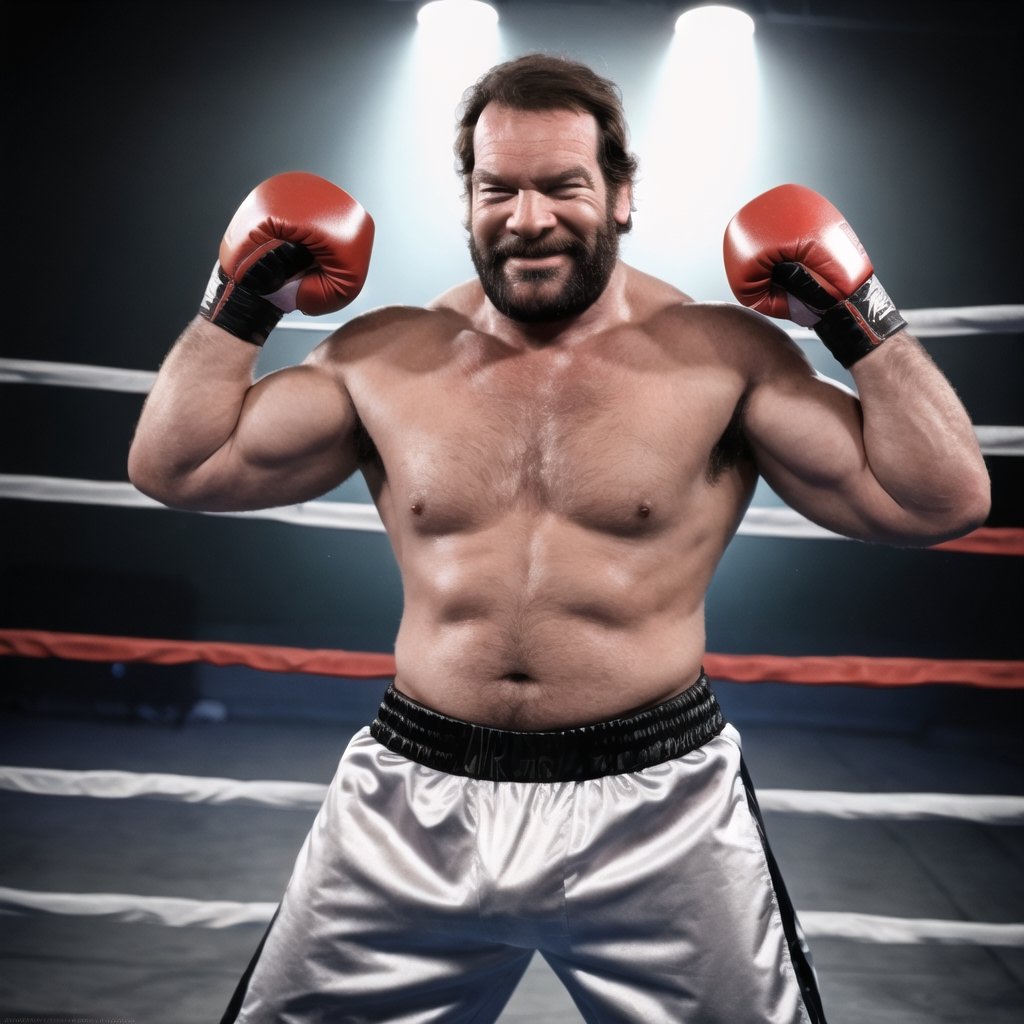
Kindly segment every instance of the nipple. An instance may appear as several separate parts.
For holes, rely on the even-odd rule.
[[[420,499],[416,499],[410,504],[410,509],[414,516],[418,516],[422,515],[424,508],[424,502]]]
[[[638,506],[637,513],[640,518],[645,518],[649,517],[651,510],[649,504],[643,503]]]

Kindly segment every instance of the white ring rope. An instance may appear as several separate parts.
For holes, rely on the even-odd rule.
[[[288,781],[252,780],[104,770],[81,771],[27,767],[0,766],[0,789],[37,795],[103,798],[131,798],[150,797],[191,803],[222,804],[235,803],[268,806],[284,809],[316,810],[322,803],[327,791],[326,785]]]
[[[117,922],[157,924],[165,926],[223,928],[246,924],[264,924],[271,919],[277,905],[270,902],[244,902],[144,896],[129,894],[40,892],[0,886],[0,913],[36,915],[46,914],[102,917]]]
[[[116,771],[79,771],[1,766],[0,788],[33,794],[109,798],[157,797],[185,802],[218,804],[237,803],[267,805],[282,809],[316,810],[322,800],[327,786],[297,782],[249,780]],[[182,927],[223,928],[270,921],[276,905],[270,902],[211,901],[105,893],[47,893],[0,887],[0,913],[99,916],[111,921]],[[988,824],[1019,824],[1024,818],[1024,798],[924,793],[893,793],[883,794],[765,789],[758,794],[762,809],[784,813],[803,813],[849,818],[897,818],[901,820],[955,818]],[[1024,925],[884,917],[876,915],[817,911],[800,913],[806,935],[887,944],[939,943],[990,946],[1024,946]]]
[[[1014,923],[1007,924],[927,919],[909,919],[849,912],[829,912],[799,911],[798,915],[803,931],[810,938],[836,938],[883,944],[964,944],[988,946],[1024,946],[1024,924]]]
[[[157,375],[155,371],[102,367],[70,363],[0,358],[0,382],[75,387],[146,394],[150,391]],[[985,334],[1005,335],[1024,331],[1024,305],[994,305],[986,306],[924,309],[903,311],[912,331],[919,337],[958,337]],[[278,329],[327,333],[342,325],[314,320],[285,319],[279,324]],[[787,333],[797,340],[812,340],[815,334],[808,329],[790,326]]]
[[[1007,455],[1017,456],[1024,455],[1024,428],[1008,426],[976,425],[974,429],[983,454],[988,455]]]
[[[911,332],[918,338],[954,337],[984,334],[1008,334],[1024,331],[1024,305],[999,305],[929,308],[902,311]],[[342,327],[342,323],[312,321],[284,318],[276,328],[301,331],[332,331]],[[796,339],[815,339],[812,330],[794,326],[786,326],[787,332]]]
[[[21,359],[0,359],[0,382],[70,387],[121,392],[148,394],[156,380],[157,372],[58,362],[50,362]]]
[[[168,507],[144,495],[128,482],[90,480],[0,473],[0,498],[8,498],[38,501],[166,510]],[[384,527],[376,510],[372,504],[325,501],[315,501],[297,505],[243,512],[220,512],[199,514],[278,521],[296,525],[383,532]]]
[[[47,914],[103,917],[110,921],[155,924],[176,927],[223,928],[246,924],[265,924],[272,918],[277,905],[270,902],[213,901],[107,893],[76,893],[42,892],[0,886],[0,913],[31,915]],[[805,934],[811,937],[851,939],[855,941],[888,944],[938,943],[989,946],[1024,946],[1024,925],[928,919],[912,919],[844,912],[800,911],[799,918]]]
[[[0,498],[169,511],[168,507],[143,494],[128,482],[91,480],[18,474],[0,474]],[[384,526],[373,504],[318,500],[289,506],[240,512],[201,512],[205,515],[274,521],[302,526],[361,531],[384,532]],[[794,510],[786,507],[749,507],[737,530],[738,535],[798,539],[849,540],[844,536],[813,523]]]
[[[103,798],[133,798],[148,797],[193,803],[220,804],[236,803],[268,806],[284,809],[317,810],[327,792],[324,785],[303,782],[251,780],[109,770],[70,770],[0,765],[0,789],[37,795]],[[1024,796],[924,793],[879,793],[766,789],[758,791],[758,802],[764,811],[816,815],[850,820],[861,818],[907,820],[956,819],[991,825],[1024,825]]]
[[[986,795],[913,792],[901,793],[882,793],[765,789],[757,791],[758,804],[765,811],[826,816],[849,820],[864,818],[898,820],[957,819],[985,824],[1016,825],[1024,824],[1024,797],[1008,795]]]

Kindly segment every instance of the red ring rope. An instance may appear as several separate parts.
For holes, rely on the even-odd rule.
[[[381,678],[395,675],[395,661],[391,654],[330,649],[307,649],[242,643],[142,638],[0,628],[0,655],[40,658],[50,657],[99,662],[145,662],[164,665],[204,662],[220,666],[238,665],[271,672],[288,672],[361,678]],[[904,657],[739,655],[707,653],[704,668],[713,679],[741,682],[770,681],[803,684],[850,684],[873,687],[892,687],[934,683],[961,684],[1000,689],[1024,688],[1024,661],[998,660],[908,658]]]

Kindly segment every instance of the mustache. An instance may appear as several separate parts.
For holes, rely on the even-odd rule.
[[[561,242],[543,241],[533,241],[516,238],[511,238],[496,244],[491,250],[492,260],[502,262],[514,258],[541,258],[563,254],[578,255],[581,247],[575,241],[567,240]]]

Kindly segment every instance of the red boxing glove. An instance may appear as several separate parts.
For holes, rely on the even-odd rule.
[[[724,241],[724,257],[727,276],[732,292],[742,304],[773,317],[791,319],[804,326],[811,326],[837,359],[847,368],[907,325],[876,277],[866,252],[838,209],[810,188],[787,183],[767,191],[743,207],[727,225]]]
[[[242,339],[261,346],[284,313],[297,309],[312,316],[337,311],[351,302],[360,292],[367,275],[374,232],[373,220],[351,196],[327,180],[306,172],[288,172],[266,179],[249,194],[233,217],[220,244],[219,255],[199,311],[203,317]]]

